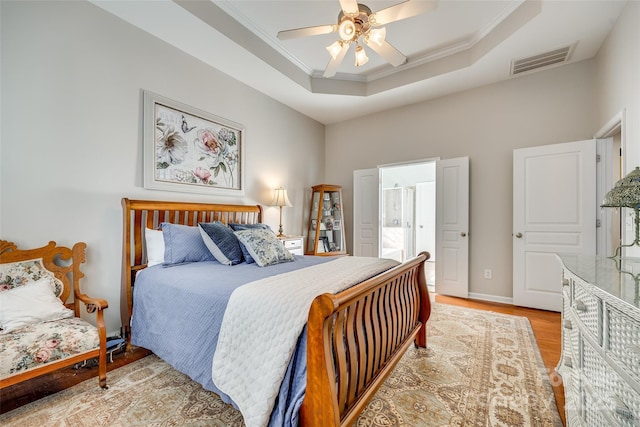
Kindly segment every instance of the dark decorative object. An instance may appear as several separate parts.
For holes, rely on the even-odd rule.
[[[606,194],[601,207],[614,207],[618,208],[623,207],[633,209],[635,213],[635,239],[631,244],[618,246],[612,258],[620,257],[622,248],[636,245],[640,245],[640,167],[636,167],[632,172],[617,182],[613,188]]]

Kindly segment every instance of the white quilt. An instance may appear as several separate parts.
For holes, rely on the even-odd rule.
[[[262,427],[267,425],[282,381],[298,338],[306,323],[310,306],[314,298],[323,293],[336,293],[398,264],[395,260],[345,256],[325,263],[263,279],[241,286],[232,293],[225,312],[212,365],[212,378],[217,387],[232,398],[243,415],[246,427]]]

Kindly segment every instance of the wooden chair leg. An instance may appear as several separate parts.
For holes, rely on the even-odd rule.
[[[108,389],[107,381],[106,376],[106,353],[103,357],[102,353],[99,358],[99,369],[98,367],[99,375],[99,383],[100,387],[104,389]]]

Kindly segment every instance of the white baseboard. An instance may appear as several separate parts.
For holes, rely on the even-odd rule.
[[[468,295],[470,299],[473,299],[485,301],[509,304],[513,305],[513,297],[505,297],[493,295],[476,293],[469,293]]]
[[[490,302],[509,304],[513,305],[513,301],[512,297],[504,297],[486,294],[474,293],[468,293],[468,299],[472,299]],[[436,294],[434,286],[428,286],[429,293],[432,301],[434,300]]]
[[[509,304],[513,305],[513,298],[509,297],[501,297],[496,295],[480,294],[473,292],[469,292],[467,299],[475,299],[480,301],[497,302],[504,304]],[[429,287],[429,292],[432,302],[437,294],[433,288]]]

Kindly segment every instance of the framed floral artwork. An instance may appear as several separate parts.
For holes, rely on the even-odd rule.
[[[148,189],[226,195],[244,195],[243,180],[244,130],[242,125],[147,91],[143,92],[144,187]]]

